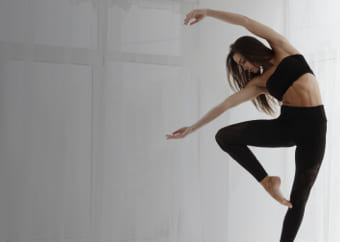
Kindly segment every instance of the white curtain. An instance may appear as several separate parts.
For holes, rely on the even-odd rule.
[[[274,201],[250,175],[218,147],[214,139],[217,129],[232,123],[252,119],[269,117],[256,111],[251,103],[246,103],[222,115],[215,121],[183,140],[165,141],[165,134],[196,121],[211,108],[232,93],[226,81],[225,58],[230,44],[241,35],[250,35],[245,29],[208,18],[197,26],[183,27],[184,15],[193,8],[204,7],[239,12],[269,24],[280,32],[286,32],[290,40],[306,55],[319,79],[329,123],[327,150],[322,170],[316,184],[306,217],[297,240],[305,242],[339,242],[339,192],[336,185],[340,182],[336,171],[340,170],[336,153],[339,142],[337,91],[339,91],[339,19],[336,14],[337,2],[266,0],[227,0],[0,0],[0,241],[21,242],[99,242],[103,241],[162,242],[189,242],[278,241],[285,208]],[[269,172],[285,178],[284,191],[289,194],[289,178],[293,173],[292,150],[263,149],[251,148]]]
[[[336,0],[298,0],[300,1],[289,0],[287,3],[286,19],[287,29],[287,36],[292,43],[306,56],[314,71],[319,82],[328,120],[327,142],[324,160],[319,175],[312,192],[312,197],[306,209],[305,221],[298,238],[302,241],[307,242],[336,242],[340,241],[340,211],[339,207],[340,201],[340,178],[339,174],[340,168],[340,158],[339,154],[340,140],[340,129],[339,125],[340,117],[340,104],[339,100],[340,84],[340,17],[339,13],[340,7],[340,2]]]
[[[188,70],[193,56],[193,45],[196,31],[183,32],[183,16],[198,2],[163,0],[0,0],[0,137],[1,141],[0,186],[0,241],[24,242],[31,241],[66,241],[70,242],[101,241],[177,241],[186,240],[197,241],[201,236],[200,192],[198,166],[198,136],[180,142],[166,142],[165,134],[180,126],[196,119],[198,115],[197,98],[198,84]]]

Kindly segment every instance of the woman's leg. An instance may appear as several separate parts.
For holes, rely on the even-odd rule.
[[[222,149],[226,152],[243,167],[255,177],[258,182],[259,182],[268,175],[253,153],[250,150],[247,145],[263,147],[289,147],[295,145],[291,132],[285,124],[285,122],[277,118],[278,119],[267,119],[247,121],[230,125],[219,130],[215,136],[217,142]]]
[[[324,123],[320,125],[322,126],[314,127],[315,132],[311,132],[305,134],[303,143],[297,145],[295,154],[296,164],[295,176],[290,197],[293,207],[288,209],[284,219],[280,242],[293,242],[295,238],[303,219],[306,204],[312,187],[317,177],[324,155],[326,138],[326,124]]]

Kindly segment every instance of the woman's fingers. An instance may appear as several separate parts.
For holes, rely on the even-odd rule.
[[[190,23],[190,25],[192,25],[200,21],[201,20],[197,18],[196,20]]]
[[[184,21],[184,24],[187,25],[191,19],[195,19],[195,21],[191,22],[190,25],[192,25],[200,21],[205,15],[206,17],[206,11],[202,10],[198,9],[200,10],[194,10],[190,12],[186,15],[186,17]]]
[[[166,135],[167,137],[167,139],[172,138],[180,138],[184,135],[180,134],[175,134],[177,135],[173,134],[171,135]]]
[[[166,135],[167,137],[167,139],[175,139],[182,138],[182,136],[180,135]]]
[[[194,18],[193,13],[195,11],[193,11],[189,12],[186,16],[185,21],[184,19],[184,24],[188,24],[189,21],[193,18]]]
[[[180,129],[176,131],[171,134],[176,134],[182,131],[180,130],[182,129]]]
[[[166,134],[167,139],[174,139],[183,138],[188,134],[190,133],[190,127],[185,127],[187,126],[183,127],[177,130],[170,135]]]
[[[190,20],[190,18],[188,17],[184,20],[184,24],[187,25]]]
[[[183,127],[179,129],[172,133],[173,134],[181,133],[187,128]]]

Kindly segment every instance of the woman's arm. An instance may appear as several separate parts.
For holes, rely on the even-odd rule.
[[[227,22],[232,24],[239,25],[244,27],[252,33],[262,38],[266,39],[274,51],[279,51],[279,52],[283,51],[287,54],[295,54],[299,52],[296,48],[293,47],[285,37],[270,27],[254,20],[245,16],[240,14],[223,11],[214,10],[210,9],[194,9],[186,15],[184,22],[187,25],[192,18],[196,20],[190,23],[190,25],[195,24],[200,21],[206,16],[213,17]]]
[[[206,9],[207,16],[212,17],[232,24],[244,26],[246,22],[246,16],[239,14],[230,12],[214,10],[212,9]]]
[[[287,42],[286,38],[282,35],[271,28],[246,16],[240,14],[223,11],[214,10],[210,9],[206,9],[207,16],[213,17],[223,21],[225,21],[232,24],[239,25],[244,27],[251,32],[256,35],[267,40],[271,45],[280,45],[285,42]]]
[[[252,83],[248,83],[248,85],[244,88],[228,97],[222,102],[216,106],[212,109],[198,121],[194,124],[190,126],[192,130],[192,132],[198,129],[216,118],[227,110],[244,102],[252,99],[256,97],[260,94],[263,93],[263,89],[257,86]]]

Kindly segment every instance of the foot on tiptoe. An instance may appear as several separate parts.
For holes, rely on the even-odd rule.
[[[281,182],[280,177],[276,176],[267,176],[260,182],[268,193],[276,200],[280,203],[291,208],[292,208],[292,203],[283,197],[280,191],[280,187],[279,189]]]

